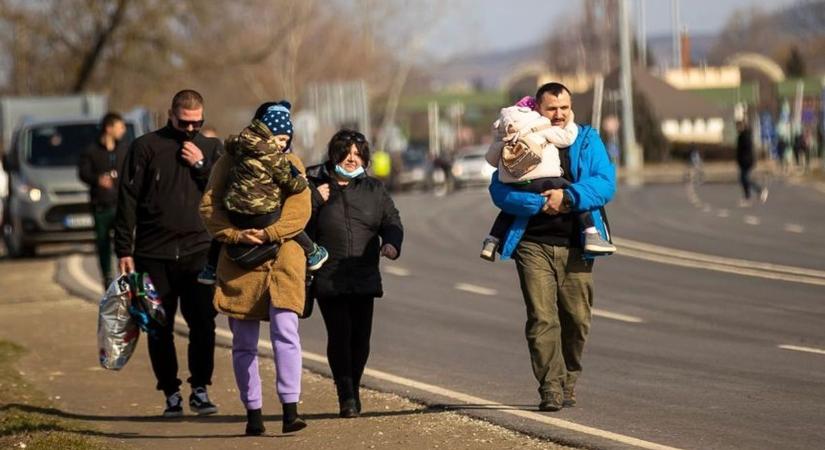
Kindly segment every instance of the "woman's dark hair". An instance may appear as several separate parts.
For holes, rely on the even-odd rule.
[[[330,165],[335,165],[341,162],[346,158],[350,151],[351,146],[354,144],[358,150],[359,155],[363,162],[363,166],[365,169],[369,166],[370,160],[370,153],[369,144],[363,134],[357,131],[348,129],[343,129],[334,134],[328,143],[328,160]]]

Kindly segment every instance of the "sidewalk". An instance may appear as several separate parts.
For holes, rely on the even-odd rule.
[[[145,344],[141,342],[128,365],[120,372],[105,371],[99,367],[96,356],[97,305],[67,294],[54,280],[56,265],[53,259],[35,259],[19,262],[0,259],[0,339],[15,342],[29,351],[16,365],[31,386],[45,393],[56,409],[40,412],[76,421],[95,430],[104,442],[132,448],[170,449],[223,449],[260,448],[283,445],[296,449],[345,448],[496,448],[505,449],[564,448],[454,413],[432,410],[394,395],[369,391],[363,393],[365,415],[358,419],[346,420],[337,418],[337,404],[331,380],[310,372],[304,371],[301,412],[310,426],[301,432],[291,435],[280,434],[280,406],[274,391],[274,363],[269,359],[263,359],[261,371],[264,382],[264,411],[267,429],[265,437],[243,437],[245,417],[233,379],[229,349],[216,348],[215,382],[209,394],[220,409],[219,415],[201,418],[188,414],[181,419],[165,419],[161,417],[163,397],[155,388]],[[182,365],[181,378],[185,378],[185,339],[178,338],[179,361]],[[187,399],[189,393],[186,387],[182,392]]]

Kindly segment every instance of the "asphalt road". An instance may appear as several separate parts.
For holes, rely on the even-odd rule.
[[[811,187],[776,184],[767,204],[739,209],[737,188],[730,184],[702,185],[692,194],[682,185],[652,185],[639,190],[622,187],[608,211],[615,237],[656,245],[656,253],[679,255],[674,249],[738,260],[731,271],[729,260],[706,262],[688,267],[652,257],[637,249],[596,261],[596,313],[584,360],[585,369],[577,389],[579,405],[546,416],[667,446],[695,449],[811,449],[825,446],[825,258],[824,193]],[[512,407],[466,406],[426,389],[406,388],[382,379],[365,379],[372,386],[395,391],[433,403],[445,404],[525,432],[588,447],[623,448],[629,445],[595,433],[583,433],[507,413],[507,409],[535,410],[538,399],[523,332],[525,315],[513,262],[488,263],[478,258],[481,243],[496,213],[483,189],[438,198],[423,193],[396,196],[407,234],[401,260],[383,263],[386,297],[377,303],[370,368]],[[326,335],[318,312],[302,324],[303,350],[324,355]],[[781,280],[794,273],[808,273],[805,283]],[[89,256],[83,264],[90,273],[97,271]],[[310,367],[324,369],[321,364],[309,362]],[[745,268],[757,276],[741,275]],[[751,262],[772,264],[755,267]]]

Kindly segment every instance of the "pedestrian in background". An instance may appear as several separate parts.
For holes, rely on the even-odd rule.
[[[364,172],[370,163],[370,146],[361,132],[344,129],[334,135],[328,143],[328,158],[326,162],[308,169],[308,177],[313,188],[312,201],[312,218],[308,227],[309,235],[329,251],[329,260],[315,275],[312,292],[318,301],[327,332],[327,356],[337,389],[340,417],[351,418],[359,416],[362,409],[359,386],[369,355],[374,303],[374,298],[384,296],[379,268],[380,255],[392,260],[399,258],[403,236],[403,229],[398,211],[385,186],[377,179],[369,176]]]
[[[213,414],[218,410],[208,397],[207,386],[211,384],[214,365],[215,323],[216,312],[212,304],[213,288],[197,283],[197,276],[206,261],[210,238],[199,214],[198,208],[215,158],[221,151],[221,142],[217,139],[204,137],[198,133],[204,122],[204,100],[198,92],[184,89],[173,97],[166,126],[136,139],[132,144],[126,157],[120,186],[115,228],[115,247],[121,273],[138,271],[149,275],[160,297],[168,319],[165,328],[147,340],[153,370],[157,380],[157,389],[162,390],[166,397],[164,417],[177,417],[183,414],[177,358],[173,335],[174,319],[178,306],[189,328],[188,365],[191,376],[187,380],[191,386],[190,409],[197,414]]]
[[[558,150],[564,177],[572,184],[562,189],[552,189],[541,194],[519,190],[500,181],[497,172],[492,176],[490,191],[494,204],[503,211],[517,217],[506,236],[502,249],[502,259],[514,255],[527,314],[525,329],[534,375],[539,383],[540,411],[556,411],[576,404],[575,386],[582,371],[582,355],[590,327],[594,294],[593,259],[585,257],[581,230],[575,215],[585,210],[590,212],[598,228],[603,229],[602,207],[612,199],[616,188],[615,169],[597,131],[591,127],[578,125],[579,131],[572,145]],[[570,91],[561,83],[547,83],[539,88],[535,97],[539,113],[550,120],[554,126],[565,126],[571,114],[572,102]]]
[[[305,188],[284,197],[277,221],[261,228],[239,228],[240,222],[233,222],[225,197],[230,187],[239,146],[270,141],[275,145],[275,135],[288,129],[291,140],[292,126],[287,108],[280,103],[271,102],[261,105],[256,112],[252,124],[238,137],[232,137],[227,141],[228,153],[217,162],[200,207],[203,220],[216,241],[228,244],[244,244],[257,245],[276,241],[280,243],[277,257],[253,269],[244,269],[227,257],[225,250],[220,252],[217,261],[217,289],[214,301],[216,309],[227,316],[232,334],[232,355],[234,372],[241,399],[247,411],[246,435],[261,435],[265,430],[262,414],[263,402],[258,364],[258,346],[260,321],[269,321],[269,334],[276,365],[277,391],[283,408],[282,429],[284,433],[299,431],[307,426],[298,413],[297,406],[300,399],[302,362],[298,315],[304,313],[307,262],[305,251],[295,238],[302,234],[311,214],[310,190]],[[303,164],[288,145],[288,140],[283,140],[277,147],[283,150],[279,157],[296,170],[302,179],[305,172]],[[249,200],[256,198],[260,192],[249,192]],[[269,193],[268,201],[272,201],[276,195]],[[269,137],[262,140],[260,133]]]
[[[100,133],[97,139],[80,155],[78,163],[78,176],[90,189],[90,202],[91,212],[94,220],[95,242],[103,284],[105,290],[113,280],[112,260],[114,224],[117,206],[118,188],[121,170],[128,148],[122,140],[127,130],[123,117],[116,112],[109,112],[102,117],[100,124]]]
[[[744,121],[737,121],[737,127],[738,133],[736,151],[736,159],[739,170],[739,178],[743,193],[743,198],[740,202],[740,206],[750,206],[751,202],[751,195],[752,191],[758,193],[761,202],[765,203],[768,197],[768,189],[759,185],[751,179],[751,172],[755,163],[752,132]]]

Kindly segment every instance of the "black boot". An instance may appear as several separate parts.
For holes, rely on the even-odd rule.
[[[296,432],[301,430],[307,426],[306,422],[298,415],[297,408],[297,403],[283,403],[283,421],[282,432],[287,433]]]
[[[265,432],[265,428],[263,423],[262,412],[260,408],[259,409],[247,410],[247,422],[245,434],[249,436],[257,436],[261,435]]]
[[[362,410],[362,406],[360,396],[360,385],[356,382],[353,387],[354,397],[356,410],[360,416],[360,414]]]
[[[353,418],[358,417],[359,414],[357,408],[352,378],[348,377],[340,377],[335,380],[336,387],[339,403],[339,417],[344,418]]]

